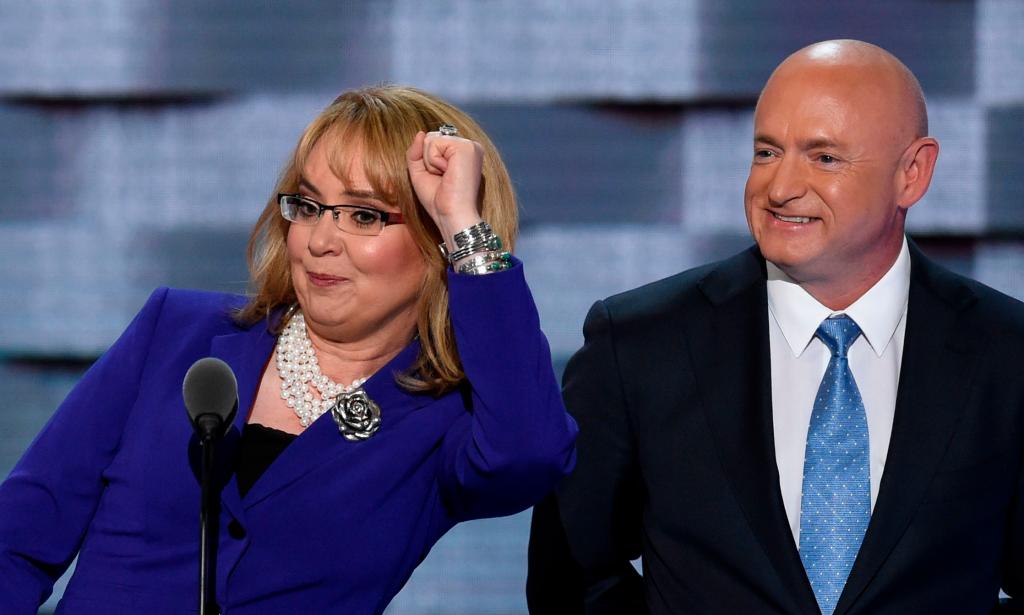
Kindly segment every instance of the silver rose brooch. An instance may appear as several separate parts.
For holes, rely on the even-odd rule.
[[[379,429],[381,422],[381,410],[377,403],[372,400],[361,387],[353,391],[338,396],[330,410],[332,416],[337,424],[342,435],[349,441],[360,441],[368,439]]]

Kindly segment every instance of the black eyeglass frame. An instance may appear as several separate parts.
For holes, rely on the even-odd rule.
[[[404,216],[400,213],[384,211],[377,208],[365,205],[342,204],[336,205],[326,205],[310,197],[296,193],[278,193],[277,200],[284,218],[283,209],[285,205],[285,199],[297,199],[314,205],[318,208],[317,221],[321,219],[325,210],[330,212],[336,227],[343,230],[338,224],[338,211],[365,210],[374,212],[379,215],[382,223],[381,230],[386,226],[405,223]]]

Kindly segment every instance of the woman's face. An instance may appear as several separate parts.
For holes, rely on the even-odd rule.
[[[355,235],[338,229],[330,213],[325,211],[315,227],[291,223],[287,237],[287,249],[294,288],[308,325],[319,336],[338,342],[360,342],[377,339],[386,344],[405,343],[413,333],[417,318],[417,306],[426,270],[425,262],[405,224],[389,224],[376,236]],[[348,185],[332,173],[328,163],[327,148],[335,146],[335,141],[328,135],[321,138],[313,148],[301,173],[299,192],[326,205],[347,204],[362,205],[397,213],[398,208],[383,201],[374,191],[365,176],[361,151],[351,152]]]

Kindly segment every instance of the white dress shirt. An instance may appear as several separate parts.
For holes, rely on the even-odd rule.
[[[799,544],[800,513],[804,459],[807,435],[815,397],[831,356],[829,348],[814,335],[821,322],[830,316],[845,313],[857,323],[863,333],[848,350],[849,365],[864,403],[869,433],[871,507],[873,511],[890,441],[903,348],[910,279],[910,260],[905,237],[901,251],[889,271],[870,289],[845,310],[836,312],[821,304],[771,262],[767,262],[767,288],[774,438],[780,485],[787,516],[795,541]]]

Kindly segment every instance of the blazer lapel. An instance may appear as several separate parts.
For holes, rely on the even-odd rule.
[[[405,370],[415,361],[420,349],[419,340],[414,340],[387,364],[376,372],[363,386],[368,396],[381,407],[382,420],[379,432],[366,441],[353,442],[344,438],[330,413],[324,414],[310,425],[295,441],[291,443],[257,480],[241,503],[247,509],[283,488],[295,482],[311,471],[346,454],[354,454],[363,447],[374,446],[376,440],[386,437],[406,414],[433,401],[434,397],[424,394],[415,395],[400,389],[394,379],[394,374]]]
[[[838,615],[849,610],[878,571],[907,528],[948,445],[970,388],[976,357],[970,353],[971,343],[968,327],[958,326],[959,314],[974,302],[974,295],[967,287],[930,261],[911,243],[911,279],[903,357],[890,445],[875,507],[863,543],[835,612]]]
[[[211,341],[211,355],[224,361],[230,366],[236,376],[239,400],[238,409],[232,425],[222,441],[220,459],[225,461],[222,467],[233,474],[221,493],[221,503],[233,516],[245,526],[245,518],[232,467],[226,462],[233,459],[242,430],[246,422],[259,386],[264,367],[269,359],[277,337],[269,333],[264,322],[237,333],[218,336]]]
[[[800,560],[783,504],[775,455],[771,399],[770,351],[767,324],[768,315],[764,263],[755,247],[725,262],[701,281],[700,288],[709,301],[706,315],[687,319],[692,348],[713,349],[709,354],[692,357],[698,384],[723,468],[749,524],[780,580],[778,599],[791,601],[790,612],[817,613],[817,604]]]

